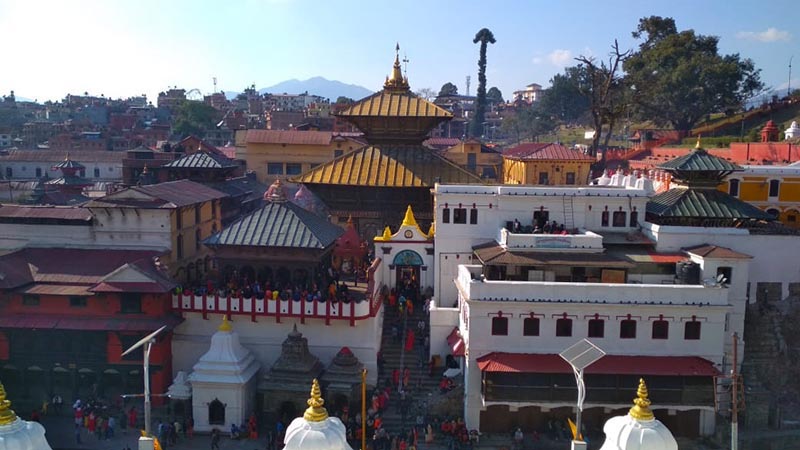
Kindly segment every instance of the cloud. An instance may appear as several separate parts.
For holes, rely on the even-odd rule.
[[[791,34],[787,31],[780,30],[774,27],[770,27],[764,31],[757,32],[751,31],[742,31],[737,33],[737,38],[742,39],[756,41],[765,43],[781,41],[789,41],[791,38]]]
[[[542,58],[538,56],[537,56],[532,59],[533,64],[540,64],[544,62]]]
[[[572,59],[572,53],[570,50],[560,49],[556,49],[547,55],[547,60],[552,64],[559,67],[563,67],[567,65]]]

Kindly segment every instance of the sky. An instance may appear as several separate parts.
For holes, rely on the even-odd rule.
[[[737,53],[754,61],[766,85],[784,91],[788,88],[790,58],[794,56],[791,86],[800,88],[800,30],[795,0],[754,1],[750,0],[577,1],[540,0],[490,1],[458,0],[222,0],[0,0],[0,96],[14,89],[16,96],[41,101],[62,99],[67,93],[101,95],[116,98],[145,94],[154,102],[158,93],[174,86],[211,93],[215,76],[218,90],[239,91],[254,83],[258,89],[289,79],[321,76],[378,90],[391,68],[396,42],[400,45],[412,89],[430,88],[437,91],[445,82],[454,82],[462,94],[466,92],[465,77],[472,76],[470,94],[476,92],[479,46],[471,41],[480,28],[490,28],[498,42],[488,48],[487,87],[498,86],[506,98],[531,82],[547,87],[553,75],[576,63],[573,58],[582,55],[606,58],[615,38],[623,49],[634,49],[639,43],[630,36],[640,18],[655,15],[674,17],[679,30],[692,28],[699,34],[719,36],[721,54]]]

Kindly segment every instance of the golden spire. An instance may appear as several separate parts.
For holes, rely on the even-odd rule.
[[[70,159],[70,153],[68,152],[67,151],[65,157],[64,161],[69,161]]]
[[[218,327],[218,331],[225,332],[231,332],[233,329],[231,323],[228,319],[228,318],[227,314],[224,314],[222,324]]]
[[[408,205],[402,224],[402,226],[414,226],[418,227],[418,225],[415,219],[412,209],[411,205]]]
[[[695,149],[702,149],[701,144],[701,134],[698,134]]]
[[[384,89],[404,90],[408,90],[409,86],[406,79],[403,76],[400,63],[399,56],[399,42],[396,46],[396,56],[393,67],[391,75],[387,79],[384,85]]]
[[[390,241],[392,237],[392,234],[389,226],[386,226],[383,231],[382,235],[375,238],[374,240],[379,241]]]
[[[634,406],[629,411],[629,415],[635,419],[645,421],[653,420],[654,416],[649,407],[651,403],[648,397],[648,391],[644,380],[640,378],[639,386],[637,392],[637,398],[633,400]]]
[[[347,224],[348,227],[353,227],[352,215],[351,213],[348,217]]]
[[[320,422],[326,420],[328,416],[327,410],[323,407],[324,401],[322,398],[318,380],[315,378],[312,383],[312,389],[311,387],[310,397],[307,401],[308,407],[305,412],[303,418],[309,422]]]
[[[17,417],[14,411],[10,407],[12,402],[6,399],[6,392],[1,382],[0,385],[0,426],[8,425],[16,421]]]

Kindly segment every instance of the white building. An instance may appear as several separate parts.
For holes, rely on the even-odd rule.
[[[65,160],[68,155],[71,160],[84,165],[84,170],[77,175],[95,182],[122,181],[122,161],[125,156],[125,152],[93,151],[72,151],[68,152],[57,150],[12,150],[0,154],[0,172],[6,180],[32,180],[47,176],[53,179],[61,176],[60,170],[52,167]]]
[[[800,266],[785,263],[800,251],[798,236],[770,223],[767,213],[716,190],[716,182],[738,168],[699,149],[662,167],[685,181],[684,185],[652,197],[649,180],[618,177],[607,185],[582,188],[442,185],[435,186],[435,305],[431,312],[431,354],[463,354],[466,427],[489,431],[508,431],[515,424],[538,430],[546,420],[571,416],[576,396],[574,377],[558,353],[585,337],[606,351],[608,355],[588,368],[585,418],[597,425],[627,402],[618,389],[645,375],[658,402],[657,417],[668,424],[681,422],[684,434],[712,434],[715,420],[715,377],[730,370],[732,333],[742,336],[746,303],[767,294],[779,297],[800,279]],[[536,234],[533,230],[555,221],[557,234]],[[697,172],[690,168],[699,163],[719,164],[712,170]]]

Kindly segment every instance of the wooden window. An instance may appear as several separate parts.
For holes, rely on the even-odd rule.
[[[729,285],[732,280],[732,267],[722,266],[717,268],[717,280],[720,284]]]
[[[466,224],[467,222],[467,212],[466,208],[455,208],[453,211],[453,223],[460,224]]]
[[[701,322],[697,321],[685,322],[684,339],[687,340],[699,340],[701,335]]]
[[[568,337],[572,336],[572,319],[566,318],[561,318],[556,321],[556,336],[561,337]]]
[[[665,320],[657,320],[652,323],[652,339],[660,340],[664,340],[668,339],[669,333],[669,322]]]
[[[181,209],[177,209],[175,212],[176,216],[176,229],[180,230],[181,228],[182,230],[182,213]]]
[[[777,197],[779,196],[780,188],[780,180],[770,180],[769,185],[769,197]]]
[[[508,317],[492,317],[492,323],[491,334],[494,336],[504,336],[508,335]]]
[[[601,319],[591,319],[588,323],[588,337],[593,338],[604,338],[604,328],[605,320]]]
[[[86,307],[87,305],[87,297],[79,296],[73,296],[69,298],[70,306],[73,307]]]
[[[450,209],[448,208],[443,208],[442,217],[442,223],[450,223]]]
[[[729,181],[729,195],[736,197],[739,197],[740,181],[737,179],[732,179],[730,180]]]
[[[286,175],[298,175],[302,173],[302,165],[299,163],[287,163],[286,166]]]
[[[337,158],[343,155],[344,153],[344,151],[340,149],[336,149],[338,150],[334,150],[334,158]]]
[[[567,186],[568,185],[574,185],[576,177],[574,172],[566,172],[565,178]]]
[[[622,320],[620,323],[620,339],[636,339],[636,330],[637,322],[634,320]]]
[[[183,257],[183,236],[184,235],[180,234],[177,236],[176,249],[176,255],[178,259],[184,258]]]
[[[195,205],[194,211],[195,223],[195,224],[199,224],[201,221],[201,205]]]
[[[195,232],[195,248],[196,250],[200,250],[202,242],[201,231],[198,227]]]
[[[270,175],[283,175],[284,172],[283,167],[283,163],[268,163],[267,166],[267,174]]]
[[[141,294],[135,293],[125,293],[121,295],[120,302],[120,313],[142,313],[142,305]]]
[[[638,213],[637,211],[633,211],[630,213],[630,217],[629,226],[633,228],[638,227]]]
[[[470,210],[470,224],[477,224],[478,220],[478,210],[474,208]]]
[[[548,181],[549,176],[548,172],[540,172],[539,175],[539,180],[538,180],[540,185],[548,185]]]
[[[614,211],[613,216],[613,224],[612,222],[613,227],[626,227],[627,225],[627,216],[626,212],[622,211]]]
[[[99,178],[100,176],[100,169],[98,168],[94,168],[94,172],[93,170],[94,176],[95,178]]]
[[[39,306],[40,304],[40,299],[39,295],[29,294],[24,294],[22,297],[22,304],[26,306]]]
[[[606,227],[610,226],[609,225],[609,218],[610,216],[609,211],[603,211],[601,215],[601,226]]]
[[[35,176],[38,178],[42,176],[42,169],[39,167],[38,166],[35,170],[36,174]]]
[[[523,324],[523,336],[539,336],[540,332],[540,322],[539,318],[530,317],[524,319]]]

